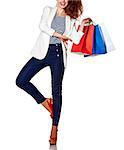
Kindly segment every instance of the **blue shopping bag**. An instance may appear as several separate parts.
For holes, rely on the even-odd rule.
[[[107,53],[106,48],[105,42],[101,28],[98,24],[94,26],[94,39],[93,43],[92,54],[103,54]]]
[[[84,57],[90,56],[94,56],[99,54],[103,54],[107,53],[106,46],[103,34],[100,26],[97,24],[98,25],[94,25],[93,41],[92,54],[90,55],[84,55]]]

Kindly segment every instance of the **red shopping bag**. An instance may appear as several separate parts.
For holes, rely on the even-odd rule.
[[[92,54],[93,39],[94,26],[92,25],[88,25],[90,26],[85,26],[83,30],[84,34],[81,39],[79,44],[75,44],[73,43],[71,50],[71,52],[81,52],[85,54]],[[77,31],[78,31],[80,26],[79,24]]]
[[[90,54],[91,55],[92,54],[93,40],[94,29],[94,25],[91,25],[83,27],[87,29],[87,31],[86,36],[83,42],[83,46],[82,47],[81,52],[85,54]]]
[[[82,52],[82,50],[83,44],[87,34],[86,34],[88,30],[89,29],[84,27],[84,31],[83,29],[84,34],[81,39],[79,44],[77,44],[73,43],[71,50],[71,52]],[[79,24],[77,31],[79,30],[80,26]]]

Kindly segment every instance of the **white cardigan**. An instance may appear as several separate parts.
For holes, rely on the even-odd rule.
[[[46,55],[48,50],[49,44],[50,36],[52,36],[55,31],[51,26],[52,21],[57,9],[57,6],[52,7],[50,6],[45,6],[43,9],[43,11],[40,22],[39,27],[41,31],[30,53],[32,56],[38,59],[43,59]],[[72,41],[68,40],[67,43],[67,44],[61,40],[63,52],[64,65],[66,69],[67,63],[67,51],[70,51],[73,43],[77,44],[81,41],[80,40],[84,33],[81,31],[79,30],[77,33],[77,28],[80,23],[79,17],[76,21],[76,19],[73,19],[71,20],[69,15],[66,15],[65,20],[66,21],[65,28],[65,32],[62,34],[64,35],[70,38],[71,38]],[[75,21],[75,26],[73,26],[74,24]]]

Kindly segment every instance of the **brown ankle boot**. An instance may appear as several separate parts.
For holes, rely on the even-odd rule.
[[[53,137],[51,134],[50,137],[49,141],[50,145],[56,145],[57,139],[57,132],[56,135],[56,136]],[[58,133],[58,129],[56,129],[56,133],[57,131]]]

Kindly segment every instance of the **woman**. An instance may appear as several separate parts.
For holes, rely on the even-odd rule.
[[[82,5],[81,0],[56,0],[57,2],[55,7],[52,7],[48,6],[44,7],[40,22],[39,27],[41,31],[31,52],[32,58],[27,62],[18,75],[16,79],[16,85],[25,91],[29,94],[35,99],[38,104],[40,104],[46,108],[50,113],[52,120],[52,125],[50,138],[49,140],[50,144],[56,144],[57,138],[58,125],[60,117],[61,110],[62,104],[62,83],[65,67],[66,69],[67,53],[67,52],[71,47],[73,43],[77,43],[78,44],[80,40],[84,33],[82,32],[85,25],[89,20],[88,19],[82,20],[81,25],[79,18],[82,12]],[[47,66],[49,66],[51,71],[51,75],[52,79],[51,78],[52,86],[52,98],[47,98],[42,95],[34,85],[30,82],[31,78],[43,68]],[[80,24],[80,29],[77,33],[77,26]]]

